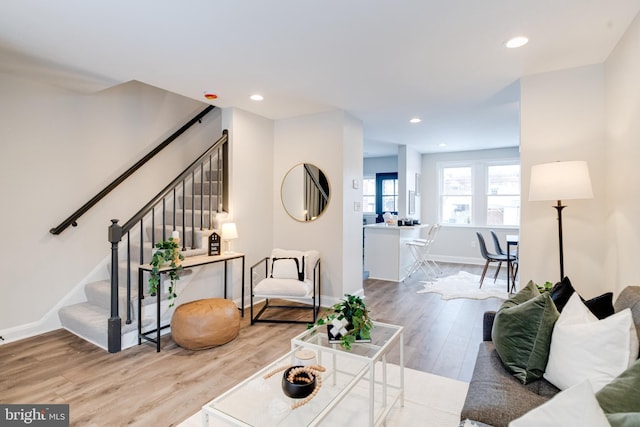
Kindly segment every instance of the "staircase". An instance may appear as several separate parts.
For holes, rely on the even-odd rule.
[[[206,254],[208,237],[213,231],[214,219],[226,206],[226,192],[227,136],[226,131],[222,137],[125,224],[121,227],[115,223],[110,227],[110,236],[114,225],[123,239],[112,242],[112,259],[116,259],[117,267],[113,268],[112,261],[107,262],[104,270],[97,274],[95,279],[84,286],[84,294],[86,301],[62,307],[58,313],[62,326],[69,331],[102,348],[115,352],[137,343],[137,328],[138,318],[142,319],[143,328],[155,322],[155,305],[158,297],[167,301],[166,289],[157,296],[148,296],[148,274],[143,277],[142,313],[138,313],[138,266],[150,261],[155,243],[169,238],[174,230],[179,232],[183,255],[187,257]],[[111,337],[114,319],[119,327],[119,337]],[[182,270],[181,283],[188,280],[189,270]],[[117,286],[118,291],[117,304],[111,289]],[[114,349],[113,339],[123,344]],[[113,280],[113,271],[117,271],[118,283]],[[114,304],[118,310],[114,314]]]

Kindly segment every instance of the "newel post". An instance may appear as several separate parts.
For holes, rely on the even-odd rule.
[[[108,239],[111,244],[111,296],[110,317],[108,321],[108,351],[111,353],[116,353],[121,351],[121,320],[118,314],[118,245],[122,236],[122,227],[118,225],[118,219],[111,219],[112,224],[109,226]]]

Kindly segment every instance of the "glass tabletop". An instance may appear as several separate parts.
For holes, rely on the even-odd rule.
[[[292,339],[292,346],[307,346],[316,347],[324,351],[329,350],[341,353],[347,356],[354,356],[377,360],[387,347],[393,343],[401,334],[403,327],[374,321],[371,333],[371,341],[353,343],[350,350],[346,350],[338,343],[333,343],[329,342],[326,325],[315,326]]]
[[[366,394],[366,388],[360,391],[356,389],[352,391],[354,378],[362,376],[367,372],[368,366],[365,362],[345,363],[339,371],[335,371],[335,382],[327,377],[334,374],[333,366],[327,366],[327,371],[320,375],[327,380],[322,381],[320,392],[308,402],[296,409],[291,406],[299,400],[286,397],[282,391],[282,380],[284,370],[279,368],[290,365],[294,353],[290,352],[208,404],[203,409],[218,415],[218,420],[212,425],[244,425],[270,427],[280,426],[297,427],[311,424],[334,403],[339,396],[347,393]]]

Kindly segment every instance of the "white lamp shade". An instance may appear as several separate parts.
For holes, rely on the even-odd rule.
[[[223,223],[221,229],[221,238],[224,240],[230,240],[238,238],[237,228],[235,223]]]
[[[537,165],[532,166],[530,180],[529,201],[584,199],[593,198],[593,194],[592,189],[588,166],[586,161],[567,161],[563,162],[556,162]]]

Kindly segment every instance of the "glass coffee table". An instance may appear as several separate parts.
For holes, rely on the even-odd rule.
[[[329,343],[325,326],[316,326],[291,339],[291,351],[202,407],[202,426],[225,426],[229,425],[252,426],[282,426],[297,427],[324,424],[330,426],[348,419],[350,426],[380,426],[397,401],[404,407],[404,382],[403,327],[374,321],[371,342],[353,344],[349,352],[337,344]],[[283,367],[292,365],[295,353],[302,349],[311,350],[315,353],[318,363],[326,369],[322,374],[322,385],[315,397],[300,407],[292,410],[292,405],[299,400],[289,398],[282,392]],[[393,350],[399,351],[399,366],[387,364],[387,355]]]

